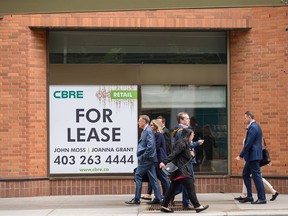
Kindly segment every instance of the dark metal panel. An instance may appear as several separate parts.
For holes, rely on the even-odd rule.
[[[0,14],[16,14],[39,13],[52,13],[75,12],[102,11],[110,11],[133,10],[147,10],[170,9],[206,8],[236,7],[271,6],[279,6],[287,4],[287,0],[216,0],[203,0],[199,1],[179,0],[155,0],[151,1],[145,0],[98,0],[0,0]]]

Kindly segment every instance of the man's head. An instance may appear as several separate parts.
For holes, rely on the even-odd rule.
[[[138,124],[139,128],[144,129],[146,125],[150,122],[150,120],[149,116],[145,115],[140,115],[139,117]]]
[[[187,112],[179,112],[177,115],[177,121],[180,125],[181,124],[188,126],[190,125],[190,121],[189,116]]]
[[[164,127],[165,125],[166,119],[162,116],[158,116],[157,118],[159,121],[161,125],[159,126]]]
[[[244,117],[244,122],[245,124],[249,124],[250,122],[254,120],[254,116],[253,112],[249,111],[246,111]]]

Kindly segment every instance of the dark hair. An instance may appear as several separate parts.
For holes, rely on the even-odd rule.
[[[250,116],[253,120],[254,118],[254,113],[250,111],[246,111],[245,114],[245,115]]]
[[[182,131],[181,135],[179,139],[180,140],[183,142],[188,142],[190,136],[193,132],[193,130],[186,128],[185,127]]]
[[[157,117],[157,119],[161,119],[163,121],[161,122],[166,122],[166,119],[162,116],[161,115]]]

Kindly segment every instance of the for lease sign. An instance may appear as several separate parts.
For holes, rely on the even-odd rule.
[[[50,116],[49,122],[50,142],[50,174],[80,174],[103,173],[130,173],[135,167],[137,163],[136,153],[137,149],[137,86],[130,86],[126,85],[116,86],[60,86],[56,85],[49,88],[50,104]]]

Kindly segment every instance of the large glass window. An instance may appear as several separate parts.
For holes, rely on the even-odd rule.
[[[49,83],[55,85],[137,85],[139,89],[139,113],[146,114],[152,119],[160,115],[166,117],[166,125],[171,131],[177,126],[176,117],[178,112],[187,112],[191,118],[191,126],[195,132],[195,139],[204,139],[204,145],[198,148],[196,153],[197,163],[194,171],[206,174],[222,174],[228,172],[228,159],[227,80],[227,42],[226,32],[197,31],[141,30],[105,30],[77,31],[50,30],[48,35],[49,71]]]
[[[50,63],[55,64],[227,64],[226,39],[226,32],[176,32],[126,31],[58,31],[51,30],[49,33],[49,55]]]
[[[216,174],[227,172],[227,127],[227,109],[226,86],[206,86],[184,85],[179,86],[171,85],[145,85],[141,87],[142,103],[142,112],[149,115],[153,119],[160,115],[166,117],[166,126],[172,132],[177,125],[176,116],[178,112],[187,112],[191,118],[190,125],[195,132],[194,142],[199,139],[204,139],[204,144],[200,147],[196,148],[196,158],[195,171],[203,173]]]

